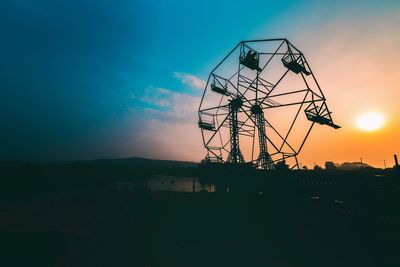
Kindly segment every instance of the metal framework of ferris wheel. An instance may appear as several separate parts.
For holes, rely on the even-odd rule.
[[[206,160],[214,162],[237,164],[249,163],[259,169],[271,170],[275,168],[279,162],[288,162],[291,168],[299,168],[297,157],[301,150],[315,123],[332,127],[336,129],[341,128],[333,122],[325,97],[303,53],[287,40],[281,39],[252,40],[239,42],[210,73],[198,110],[198,125],[201,130],[204,146],[207,151]],[[296,133],[297,128],[300,133]]]

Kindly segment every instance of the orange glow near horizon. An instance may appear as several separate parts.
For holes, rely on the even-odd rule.
[[[331,110],[334,121],[343,128],[336,130],[324,126],[316,125],[299,156],[299,161],[310,168],[315,164],[323,165],[327,161],[333,161],[337,163],[360,161],[360,157],[366,163],[376,167],[384,167],[384,159],[388,167],[394,166],[393,154],[400,154],[400,64],[400,34],[400,18],[398,9],[383,20],[371,18],[363,23],[355,24],[344,16],[324,26],[312,26],[305,35],[298,36],[296,43],[306,56],[327,99],[328,106]],[[357,125],[358,120],[364,115],[368,117],[361,120],[362,127]]]

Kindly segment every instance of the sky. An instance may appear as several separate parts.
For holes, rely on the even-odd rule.
[[[241,40],[286,37],[304,53],[326,97],[334,120],[343,127],[338,131],[322,126],[314,128],[299,158],[301,165],[323,164],[327,161],[362,161],[381,168],[385,159],[388,165],[393,165],[392,155],[400,152],[400,6],[399,0],[359,1],[224,1],[122,0],[118,1],[60,0],[5,0],[0,3],[0,159],[5,160],[75,160],[140,156],[151,158],[200,161],[206,154],[197,125],[197,110],[208,75],[223,57]],[[385,118],[384,128],[366,133],[355,126],[357,116],[370,111],[382,113]]]

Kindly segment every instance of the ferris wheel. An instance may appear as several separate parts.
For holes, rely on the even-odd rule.
[[[201,130],[204,147],[207,151],[206,160],[212,162],[239,164],[248,163],[259,169],[271,170],[281,163],[287,164],[292,168],[299,168],[297,157],[301,150],[315,123],[332,127],[336,129],[341,128],[333,122],[325,97],[303,53],[286,39],[267,39],[243,41],[236,45],[210,73],[198,110],[198,125]]]

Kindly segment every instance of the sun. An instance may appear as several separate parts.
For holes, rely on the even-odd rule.
[[[385,120],[384,116],[382,114],[375,112],[368,112],[361,115],[357,118],[356,124],[359,129],[366,131],[372,131],[380,129],[384,124]]]

